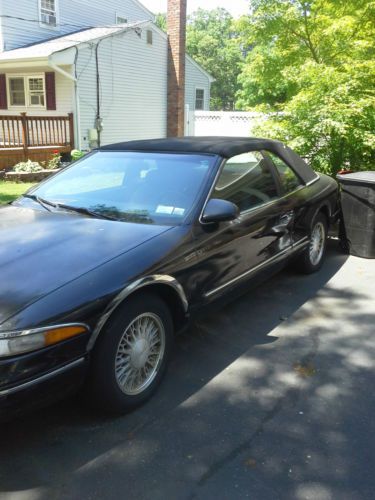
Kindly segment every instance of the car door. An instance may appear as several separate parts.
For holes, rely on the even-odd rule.
[[[285,254],[292,244],[288,228],[291,222],[287,210],[282,212],[281,188],[273,165],[261,152],[255,151],[236,156],[228,160],[223,167],[208,198],[220,198],[235,203],[241,212],[236,220],[217,224],[203,224],[199,222],[194,229],[195,249],[189,258],[191,266],[190,274],[195,292],[192,297],[197,300],[214,298],[246,279],[280,255]]]
[[[282,191],[282,205],[280,208],[285,214],[289,214],[292,219],[290,226],[290,234],[292,245],[296,246],[305,240],[307,237],[305,225],[300,223],[303,219],[304,213],[306,209],[306,203],[305,184],[292,167],[286,164],[285,161],[276,154],[270,151],[264,151],[264,156],[271,161],[276,171]]]

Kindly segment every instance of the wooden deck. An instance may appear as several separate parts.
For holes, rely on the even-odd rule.
[[[71,113],[66,116],[28,116],[25,112],[18,115],[0,115],[0,169],[8,168],[13,166],[20,161],[25,161],[29,159],[35,161],[46,161],[50,159],[54,151],[65,152],[70,152],[74,147],[74,135],[73,114]]]

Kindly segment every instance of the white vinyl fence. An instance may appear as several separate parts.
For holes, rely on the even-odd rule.
[[[186,124],[185,131],[186,135],[195,136],[250,136],[255,125],[264,119],[263,113],[249,112],[235,112],[213,111],[190,111],[186,110]]]

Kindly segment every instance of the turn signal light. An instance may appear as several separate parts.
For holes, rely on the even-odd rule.
[[[78,325],[80,326],[67,326],[54,329],[45,332],[45,345],[47,346],[52,345],[58,343],[62,341],[78,335],[87,331],[86,327]]]
[[[77,336],[87,332],[88,328],[84,325],[80,324],[81,325],[66,325],[29,330],[25,330],[17,332],[0,333],[0,357],[5,357],[38,350],[48,346],[54,345],[63,341]]]

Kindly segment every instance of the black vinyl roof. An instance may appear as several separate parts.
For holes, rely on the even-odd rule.
[[[279,141],[259,138],[241,137],[221,137],[190,137],[154,139],[124,142],[103,146],[99,149],[102,151],[138,151],[153,152],[200,153],[218,155],[224,158],[230,158],[237,155],[251,151],[267,150],[275,153],[281,157],[289,166],[291,166],[302,179],[306,183],[314,179],[318,176],[307,164],[307,163],[288,147]]]

